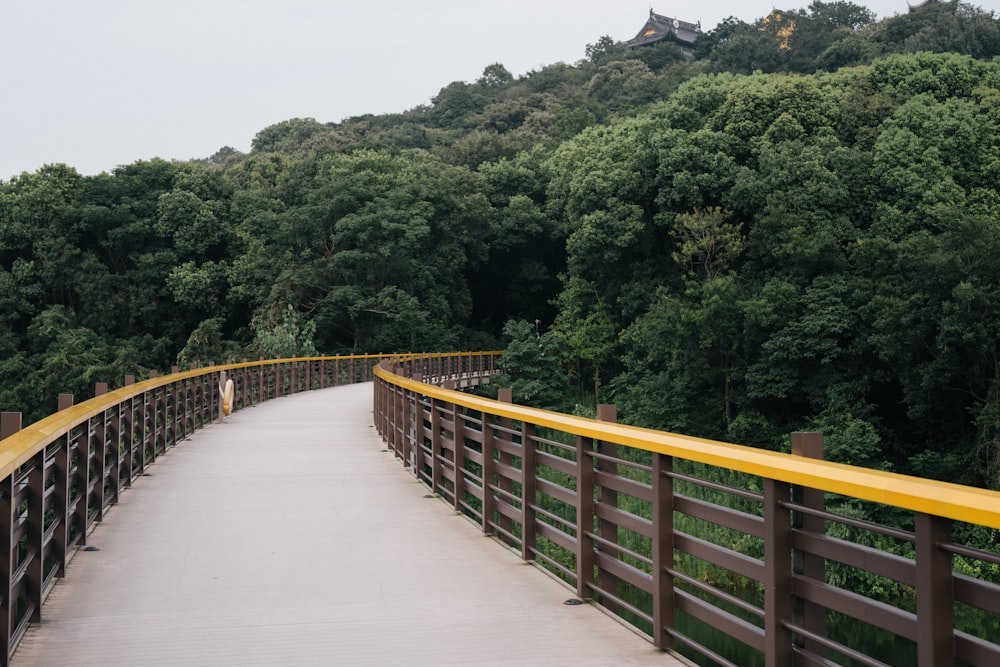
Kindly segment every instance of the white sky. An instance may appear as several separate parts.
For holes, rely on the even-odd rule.
[[[333,123],[352,116],[403,111],[425,103],[451,81],[475,81],[489,63],[500,62],[517,76],[556,62],[573,63],[583,58],[586,45],[607,34],[619,42],[635,36],[647,18],[651,0],[364,0],[347,3],[339,0],[1,0],[0,5],[0,181],[50,163],[66,163],[88,176],[145,158],[185,159],[208,157],[225,144],[246,152],[259,129],[298,116]],[[810,0],[703,0],[696,2],[652,0],[656,12],[701,23],[706,32],[730,15],[751,22],[775,8],[794,9],[807,6]],[[906,11],[906,0],[857,0],[881,18]],[[983,0],[975,4],[991,10],[1000,0]]]

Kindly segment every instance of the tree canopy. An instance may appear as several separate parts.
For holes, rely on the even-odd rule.
[[[426,107],[329,123],[294,118],[259,131],[248,155],[226,147],[208,159],[187,162],[141,161],[91,178],[58,164],[0,182],[0,409],[24,411],[28,422],[50,412],[60,391],[89,397],[94,383],[149,369],[246,357],[507,347],[506,371],[520,398],[559,407],[579,401],[616,402],[622,421],[780,450],[793,430],[820,429],[830,435],[832,459],[992,487],[1000,486],[1000,195],[1000,22],[994,14],[964,3],[941,4],[880,21],[860,4],[818,1],[801,10],[772,13],[750,24],[730,18],[700,38],[692,60],[667,43],[634,49],[600,36],[577,64],[556,63],[516,77],[500,63],[488,64],[477,81],[445,85]]]

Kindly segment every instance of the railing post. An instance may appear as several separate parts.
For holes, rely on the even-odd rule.
[[[22,413],[18,412],[2,412],[0,415],[0,441],[20,431],[22,427]]]
[[[411,451],[410,446],[410,433],[409,435],[411,421],[410,416],[410,398],[409,394],[405,389],[399,388],[398,419],[397,424],[399,431],[399,448],[397,452],[401,462],[404,467],[412,465],[410,458]]]
[[[791,582],[792,578],[791,531],[790,511],[783,505],[790,501],[790,485],[771,479],[764,479],[764,601],[765,667],[785,667],[794,663],[793,636],[784,626],[784,622],[792,620]]]
[[[800,598],[793,598],[793,617],[796,623],[812,634],[826,638],[826,610],[818,604],[806,602]],[[821,585],[825,583],[825,558],[796,550],[793,553],[793,571],[795,575],[814,581]],[[823,459],[823,434],[816,432],[796,432],[791,434],[791,451],[793,455],[819,460]],[[825,507],[824,493],[820,490],[798,486],[792,486],[793,502],[813,510],[822,511]],[[793,527],[797,530],[822,536],[826,533],[823,517],[795,511],[792,518]],[[826,649],[809,639],[796,638],[796,642],[806,650],[816,655],[823,655]]]
[[[396,406],[395,402],[397,389],[395,385],[387,382],[384,388],[383,404],[384,408],[384,424],[385,424],[383,437],[387,449],[394,452],[395,451],[396,441],[395,431],[396,427]],[[391,369],[383,369],[388,371]]]
[[[154,392],[154,423],[156,427],[156,432],[154,442],[154,446],[160,453],[165,454],[171,438],[170,388],[169,384],[158,387]],[[162,442],[162,451],[159,446]]]
[[[382,382],[376,377],[372,384],[373,390],[373,399],[372,424],[379,436],[384,439],[384,431],[382,425],[382,417],[383,413],[382,406]]]
[[[392,394],[394,387],[386,382],[380,383],[381,388],[380,407],[381,413],[380,418],[381,422],[382,436],[385,443],[386,449],[391,449],[393,444],[391,428],[392,408]]]
[[[453,423],[452,427],[453,437],[454,473],[454,493],[453,504],[456,512],[462,512],[462,502],[464,498],[464,490],[465,482],[464,475],[465,455],[464,432],[464,421],[461,415],[461,407],[453,402],[452,406],[453,414]]]
[[[273,366],[263,364],[263,357],[261,357],[256,368],[256,392],[257,398],[256,402],[258,405],[268,399],[268,384],[273,374]]]
[[[495,441],[494,428],[491,422],[491,415],[482,412],[482,467],[481,471],[482,481],[482,532],[487,535],[492,534],[492,525],[496,511],[496,496],[492,488],[496,472],[495,451]]]
[[[536,456],[535,425],[522,421],[521,433],[522,451],[522,540],[521,556],[523,560],[534,560],[536,548],[536,514],[535,507],[537,499],[536,466]]]
[[[25,571],[24,590],[29,613],[28,617],[31,623],[40,622],[44,575],[43,571],[44,563],[43,554],[45,499],[45,471],[46,455],[44,447],[32,457],[30,470],[28,474],[28,500],[26,530],[25,558],[27,562]]]
[[[939,546],[951,542],[951,520],[918,512],[915,517],[916,555],[916,577],[918,653],[918,667],[930,667],[953,664],[954,659],[954,586],[952,557]]]
[[[137,450],[132,463],[138,466],[138,471],[134,469],[130,471],[131,476],[144,473],[146,464],[146,447],[148,427],[147,421],[148,401],[148,392],[144,392],[132,398],[133,418],[133,451]]]
[[[73,435],[73,429],[58,438],[58,444],[53,459],[53,465],[50,477],[52,483],[50,507],[54,516],[51,539],[52,545],[48,556],[54,561],[55,576],[62,578],[65,574],[66,558],[70,517],[68,513],[71,463],[70,457]],[[71,394],[62,393],[58,395],[58,410],[62,411],[72,407],[75,397]],[[46,528],[43,519],[42,528],[44,533]],[[40,552],[39,559],[45,561]],[[44,570],[41,576],[44,582]],[[44,467],[44,456],[41,463]]]
[[[442,466],[441,462],[442,452],[442,446],[440,404],[436,399],[431,399],[430,404],[431,413],[430,417],[431,439],[431,489],[433,493],[439,494],[441,486],[442,474]]]
[[[15,488],[12,474],[0,481],[0,515],[3,524],[0,530],[0,574],[5,582],[4,588],[0,591],[0,622],[3,626],[0,630],[0,641],[2,645],[0,656],[3,665],[8,665],[11,654],[11,641],[15,628],[17,605],[12,583],[17,565],[17,545],[14,539],[14,527],[17,523],[16,510],[14,500]],[[5,432],[2,419],[0,422],[0,439],[14,434]],[[20,413],[4,412],[2,416],[16,415],[20,418]]]
[[[77,524],[84,527],[78,544],[85,545],[87,535],[89,507],[93,506],[94,510],[93,521],[101,521],[103,517],[104,499],[107,486],[108,475],[107,464],[107,436],[108,414],[107,410],[93,417],[93,428],[83,437],[93,443],[93,462],[95,467],[96,479],[93,492],[89,492],[91,467],[90,462],[89,449],[81,454],[86,468],[86,482],[81,492],[84,502],[76,506]],[[108,383],[95,383],[95,397],[104,396],[108,391]]]
[[[390,383],[385,387],[386,395],[384,399],[385,403],[386,441],[386,447],[397,456],[397,430],[398,426],[397,413],[397,395],[399,390],[398,386]]]
[[[652,517],[654,536],[652,547],[653,609],[653,642],[658,649],[666,650],[674,647],[674,639],[671,633],[674,627],[674,578],[672,574],[674,563],[674,541],[673,478],[669,475],[673,467],[673,457],[653,452],[651,481],[653,494]]]
[[[51,543],[48,556],[54,561],[53,567],[55,576],[61,578],[65,576],[66,559],[70,521],[71,517],[68,511],[71,468],[70,456],[73,434],[72,429],[57,440],[58,445],[53,458],[53,464],[50,476],[52,482],[50,508],[54,516],[49,530],[52,530]]]
[[[121,485],[120,476],[123,457],[121,452],[122,442],[122,417],[123,403],[112,408],[109,425],[110,432],[108,457],[109,461],[104,464],[106,468],[110,468],[107,474],[110,488],[109,504],[118,504]],[[104,504],[102,490],[102,509]]]
[[[145,460],[145,454],[143,455],[144,461],[144,465],[155,463],[158,454],[157,447],[157,442],[159,435],[159,425],[157,417],[158,401],[158,397],[159,387],[148,391],[144,396],[144,439],[143,450],[145,453],[147,446],[150,453],[149,461]],[[148,374],[149,379],[154,379],[159,377],[159,371],[155,369],[150,369]]]
[[[511,540],[506,534],[513,534],[513,520],[507,515],[500,513],[497,517],[497,522],[502,530],[501,539],[510,546]],[[501,474],[498,478],[498,488],[507,494],[513,494],[513,479]],[[511,452],[502,450],[498,454],[499,462],[509,469],[514,467],[514,456]],[[501,388],[498,392],[498,401],[503,403],[512,404],[512,390],[508,388]],[[501,418],[498,425],[509,435],[512,431],[512,420],[508,418]],[[500,437],[503,441],[512,442],[512,436],[501,433]]]
[[[413,473],[419,481],[423,467],[423,410],[421,402],[421,395],[417,392],[412,393],[412,414],[408,409],[409,423],[409,432],[411,436],[411,443],[410,456]],[[423,381],[423,374],[415,373],[413,379],[419,382]]]
[[[620,597],[620,583],[618,577],[602,569],[598,573],[600,589],[614,597]],[[618,527],[614,522],[598,519],[599,535],[602,539],[613,545],[618,545]],[[598,500],[602,505],[618,509],[618,492],[604,487],[598,484]],[[613,423],[617,422],[617,410],[615,405],[609,404],[598,404],[597,409],[597,420]],[[596,446],[601,455],[618,458],[618,446],[613,443],[599,441]],[[601,472],[611,476],[618,476],[618,463],[602,460],[594,468],[599,468]],[[602,604],[613,613],[618,612],[618,604],[611,600],[602,600]],[[609,557],[620,561],[620,553],[609,548]],[[602,544],[597,546],[598,550],[605,550]]]
[[[136,399],[134,397],[126,400],[121,407],[120,412],[121,417],[120,432],[123,441],[120,447],[124,445],[124,462],[126,469],[126,478],[124,482],[124,487],[129,487],[135,472],[134,450],[135,444],[135,426],[136,412],[135,407]],[[125,375],[125,386],[132,386],[135,382],[135,375]],[[118,496],[122,487],[119,472],[119,481],[115,502],[118,502]]]
[[[183,395],[184,387],[182,382],[176,380],[167,386],[167,408],[168,429],[166,440],[170,446],[175,446],[184,438],[183,419]]]
[[[576,563],[577,595],[582,599],[591,598],[591,588],[594,583],[594,541],[592,536],[594,529],[594,460],[591,455],[594,443],[591,438],[576,436],[576,480],[577,484],[576,495]]]

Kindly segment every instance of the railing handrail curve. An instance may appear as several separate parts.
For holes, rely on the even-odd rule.
[[[820,460],[810,459],[789,454],[587,418],[497,401],[404,378],[381,368],[375,368],[376,377],[409,391],[418,391],[431,398],[436,398],[499,417],[525,421],[580,436],[730,469],[793,484],[973,524],[1000,529],[1000,492]]]
[[[160,387],[184,380],[221,372],[260,366],[339,359],[344,360],[369,359],[376,361],[387,356],[378,354],[300,357],[269,359],[206,366],[170,374],[161,375],[113,390],[105,394],[88,399],[33,423],[14,434],[0,441],[0,478],[8,476],[35,455],[42,446],[67,433],[78,425],[129,399]]]
[[[1000,614],[997,552],[979,528],[1000,529],[1000,492],[822,461],[822,433],[792,433],[790,454],[618,424],[615,406],[598,405],[597,420],[515,405],[510,387],[498,389],[496,401],[452,390],[497,379],[472,377],[417,360],[386,363],[375,369],[375,425],[386,447],[436,496],[482,531],[565,582],[574,592],[645,635],[659,648],[707,658],[720,664],[743,664],[757,654],[768,667],[828,661],[830,651],[869,664],[913,664],[930,667],[956,662],[985,667],[1000,664],[1000,644],[990,630]],[[854,517],[858,501],[878,503],[889,509]],[[484,366],[471,359],[464,368],[482,373]],[[834,624],[830,611],[843,618]]]

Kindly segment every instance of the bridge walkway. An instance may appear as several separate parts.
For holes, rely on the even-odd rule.
[[[87,538],[92,551],[79,550],[43,608],[43,622],[30,628],[13,657],[12,665],[361,665],[634,665],[668,667],[683,664],[590,605],[564,605],[573,592],[476,530],[474,525],[434,498],[386,451],[371,425],[372,384],[364,384],[303,393],[246,409],[200,431],[156,461]]]

